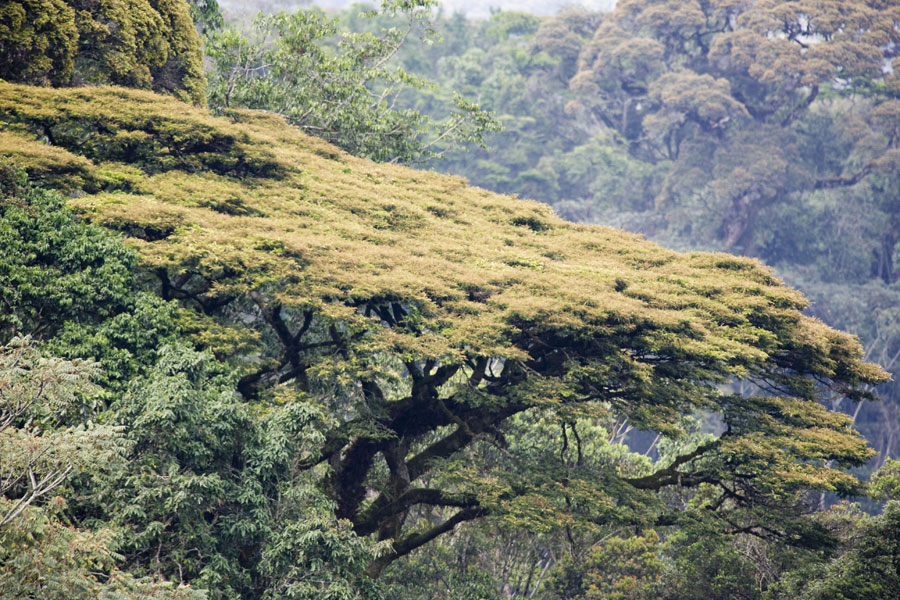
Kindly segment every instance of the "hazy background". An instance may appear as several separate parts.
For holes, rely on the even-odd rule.
[[[614,5],[616,0],[583,0],[575,2],[568,0],[492,0],[485,2],[470,0],[443,0],[441,4],[445,14],[460,12],[471,18],[477,19],[488,18],[492,9],[499,9],[505,11],[520,11],[538,15],[554,15],[561,8],[568,6],[581,6],[594,10],[610,10]],[[318,0],[314,2],[290,0],[221,0],[219,4],[225,11],[235,13],[262,10],[266,12],[281,10],[290,10],[305,6],[319,6],[326,9],[341,9],[358,2],[351,0]]]

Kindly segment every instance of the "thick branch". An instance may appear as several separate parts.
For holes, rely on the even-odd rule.
[[[377,530],[382,520],[407,510],[413,506],[419,504],[438,506],[466,508],[475,508],[478,504],[476,498],[469,494],[456,494],[448,493],[438,489],[424,488],[411,488],[395,500],[386,500],[387,496],[380,496],[366,511],[361,514],[354,527],[355,532],[359,535],[367,535]]]
[[[702,455],[718,445],[719,440],[712,441],[697,447],[694,451],[678,457],[667,467],[646,476],[635,478],[624,478],[625,482],[638,489],[649,490],[657,490],[663,487],[676,484],[689,485],[699,483],[701,479],[678,471],[678,467]]]
[[[392,550],[385,555],[369,564],[365,569],[365,573],[372,578],[377,578],[391,562],[409,553],[439,536],[451,530],[460,523],[478,518],[487,515],[487,510],[480,507],[474,507],[461,510],[444,522],[430,529],[410,534],[403,538],[394,542]]]
[[[375,456],[381,447],[381,440],[362,437],[355,440],[348,448],[343,458],[329,479],[332,495],[337,504],[335,513],[338,518],[353,520],[362,502],[365,498],[365,490],[363,483],[374,461]]]
[[[813,187],[816,189],[830,189],[838,187],[843,187],[855,185],[872,172],[874,166],[871,162],[852,176],[842,176],[818,180]]]
[[[782,121],[781,126],[786,127],[797,118],[800,113],[808,108],[816,98],[819,92],[819,85],[813,85],[807,97],[786,116]],[[803,44],[798,40],[793,40],[797,42]]]
[[[445,458],[462,449],[473,440],[475,436],[488,430],[505,419],[528,408],[529,404],[510,404],[496,411],[482,416],[469,419],[463,419],[465,426],[459,426],[450,434],[426,448],[408,461],[408,466],[410,481],[414,481],[423,474],[429,470],[431,461],[441,458]]]

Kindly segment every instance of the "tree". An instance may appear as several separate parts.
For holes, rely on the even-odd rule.
[[[0,74],[4,79],[32,83],[57,83],[66,82],[72,73],[78,36],[73,8],[62,0],[44,2],[9,2],[0,9]]]
[[[21,170],[0,162],[0,249],[6,345],[0,356],[0,431],[0,452],[3,458],[0,480],[1,597],[158,597],[194,598],[206,588],[217,598],[257,597],[266,591],[267,598],[342,597],[363,593],[375,598],[379,588],[358,567],[378,557],[379,544],[354,535],[348,522],[335,519],[329,500],[291,466],[289,457],[314,445],[317,414],[306,414],[292,405],[255,414],[234,393],[234,377],[229,368],[184,345],[185,325],[196,332],[197,318],[142,290],[134,254],[117,235],[76,219],[59,194],[36,187]],[[119,185],[123,182],[104,169],[108,184]],[[165,581],[191,581],[194,587],[171,586]],[[31,333],[42,345],[20,336]],[[335,549],[323,554],[322,545]]]
[[[611,537],[594,546],[586,557],[577,564],[570,559],[555,567],[547,586],[550,591],[550,598],[578,600],[640,600],[660,597],[663,565],[658,556],[659,536],[652,530],[645,535],[626,538]]]
[[[320,443],[284,448],[280,457],[332,498],[335,518],[348,520],[356,535],[390,542],[390,550],[369,562],[365,572],[377,577],[390,563],[463,523],[489,514],[537,529],[565,523],[594,529],[615,523],[664,526],[686,510],[711,516],[723,532],[748,532],[804,546],[822,543],[804,515],[805,490],[855,493],[860,482],[842,468],[861,464],[872,454],[844,415],[830,412],[818,402],[827,393],[870,399],[866,386],[886,380],[885,372],[863,361],[858,341],[802,314],[806,302],[755,261],[719,254],[675,254],[621,231],[568,224],[542,206],[468,187],[457,179],[365,162],[290,129],[276,116],[245,111],[220,119],[171,99],[128,90],[55,91],[5,84],[0,89],[0,113],[16,143],[7,151],[46,172],[70,164],[73,152],[92,156],[85,176],[133,164],[128,194],[84,193],[71,203],[96,223],[126,232],[163,299],[177,299],[194,314],[194,339],[238,372],[236,387],[247,406],[263,411],[284,407],[324,416],[314,429]],[[590,469],[566,459],[581,446],[580,435],[570,424],[577,414],[612,432],[622,423],[657,432],[678,451],[637,473],[616,461]],[[557,424],[560,453],[512,442],[524,419],[539,416]],[[134,153],[106,140],[177,128],[183,133]],[[67,132],[39,164],[29,154],[41,129]],[[723,428],[718,436],[689,435],[697,411],[717,414]],[[255,536],[238,531],[232,550],[248,557],[258,548]],[[105,131],[84,146],[81,135],[94,131],[98,106],[103,106]],[[754,384],[752,396],[722,391],[730,380]],[[694,507],[678,502],[678,490],[704,490]],[[256,175],[240,180],[227,175],[248,168]],[[165,153],[169,142],[181,148],[176,158]]]
[[[602,23],[580,57],[580,72],[570,81],[580,107],[622,137],[624,150],[635,159],[660,166],[665,176],[654,181],[655,203],[637,213],[603,217],[679,247],[711,247],[752,255],[779,266],[788,279],[812,297],[814,315],[861,335],[872,357],[881,356],[885,367],[895,369],[892,306],[888,286],[897,278],[892,262],[896,245],[896,138],[893,129],[897,87],[895,71],[882,67],[896,60],[898,7],[880,2],[756,2],[738,6],[722,2],[662,2],[638,0],[620,4]],[[880,389],[889,402],[860,409],[843,404],[885,457],[896,450],[893,416],[898,392],[894,385]],[[862,297],[866,308],[853,306]]]
[[[900,566],[897,559],[900,543],[897,533],[900,525],[900,506],[896,500],[891,499],[886,502],[882,514],[871,516],[860,511],[859,507],[845,503],[833,507],[820,518],[839,535],[841,543],[836,553],[825,566],[811,565],[788,573],[771,591],[768,597],[777,600],[784,598],[799,598],[803,600],[821,600],[835,598],[851,600],[863,599],[884,600],[895,597],[900,591]]]
[[[158,347],[173,340],[179,316],[173,303],[165,303],[156,296],[141,290],[136,272],[136,253],[124,246],[118,236],[80,221],[65,205],[65,200],[59,193],[36,186],[22,170],[9,161],[0,159],[0,289],[0,303],[4,308],[0,323],[0,343],[5,344],[17,337],[30,337],[42,343],[50,353],[63,358],[97,361],[100,367],[92,376],[100,388],[91,396],[91,404],[72,405],[65,413],[60,424],[77,425],[96,419],[109,401],[122,391],[129,381],[154,363]],[[67,168],[62,170],[63,180],[81,181]],[[117,178],[112,171],[102,177],[108,184]]]
[[[107,0],[100,2],[85,0],[12,0],[0,8],[0,77],[9,81],[58,86],[93,84],[117,84],[170,93],[183,100],[205,105],[205,79],[202,71],[200,43],[187,4],[182,0]]]
[[[114,428],[104,427],[41,432],[41,423],[52,422],[67,404],[72,403],[81,389],[90,385],[87,381],[92,365],[41,357],[29,338],[14,338],[3,350],[0,361],[3,378],[0,382],[0,448],[3,458],[3,470],[0,474],[0,495],[5,503],[0,518],[0,529],[8,525],[22,515],[27,508],[60,486],[75,467],[83,469],[95,459],[101,463],[113,463],[121,453],[121,440]]]
[[[0,244],[3,250],[0,284],[4,290],[2,298],[4,310],[0,320],[0,342],[7,343],[15,336],[33,336],[43,340],[57,336],[69,323],[80,322],[99,323],[126,309],[136,256],[107,233],[78,221],[65,207],[65,201],[59,194],[37,188],[30,183],[24,171],[4,160],[0,165]]]
[[[224,20],[219,6],[217,0],[187,0],[190,10],[191,16],[199,34],[203,37],[224,26]]]
[[[147,579],[138,579],[116,570],[116,533],[108,527],[93,531],[71,527],[62,514],[67,502],[58,494],[70,474],[88,471],[94,477],[120,469],[127,444],[119,429],[106,425],[66,428],[55,426],[68,407],[79,402],[78,396],[96,389],[88,379],[97,365],[43,356],[31,338],[16,337],[0,348],[0,454],[4,458],[0,475],[0,599],[35,598],[61,599],[84,598],[176,598],[180,600],[197,600],[204,597],[188,587]]]
[[[439,155],[435,143],[482,144],[484,134],[498,127],[489,114],[457,94],[452,101],[453,111],[439,123],[415,110],[396,108],[399,96],[408,89],[425,89],[428,83],[391,65],[391,59],[413,35],[429,36],[432,32],[428,18],[434,3],[429,0],[406,2],[385,0],[381,12],[368,15],[405,16],[405,23],[380,30],[380,34],[338,32],[337,22],[318,11],[299,11],[294,14],[259,15],[254,22],[256,40],[247,39],[233,28],[226,28],[213,34],[208,41],[207,52],[212,59],[209,92],[210,105],[221,111],[234,106],[270,110],[284,116],[288,122],[309,134],[321,137],[353,154],[379,161],[411,163],[420,162]]]
[[[883,62],[892,60],[900,15],[895,7],[876,2],[757,2],[739,6],[726,2],[685,2],[675,4],[652,0],[621,2],[599,27],[579,58],[580,70],[571,83],[580,92],[579,100],[628,141],[630,153],[647,161],[670,160],[674,163],[658,202],[687,202],[698,194],[708,203],[716,203],[721,219],[714,234],[726,248],[748,248],[753,223],[773,202],[805,189],[851,185],[876,167],[872,164],[853,173],[822,174],[811,164],[798,163],[789,157],[798,153],[796,125],[821,94],[834,89],[849,91],[881,79]]]
[[[407,69],[478,98],[504,122],[505,131],[487,138],[491,149],[464,154],[450,151],[435,169],[462,175],[473,183],[495,191],[518,194],[551,204],[560,215],[578,221],[613,225],[644,234],[668,247],[684,249],[722,249],[760,258],[810,298],[812,315],[861,337],[869,357],[894,373],[898,368],[896,269],[897,242],[896,117],[896,70],[880,69],[896,58],[896,44],[880,42],[896,35],[896,6],[877,2],[791,3],[657,2],[626,2],[610,13],[564,12],[543,21],[535,32],[505,40],[488,37],[489,23],[472,23],[461,32],[447,19],[434,26],[462,50],[454,56],[405,61]],[[894,382],[877,388],[883,402],[858,405],[836,395],[828,405],[846,412],[880,453],[876,463],[897,453],[900,430],[896,429],[899,389]],[[806,28],[797,12],[817,16],[797,43],[787,29]],[[832,34],[835,15],[844,15],[851,27]],[[429,113],[428,95],[420,95],[411,104]]]

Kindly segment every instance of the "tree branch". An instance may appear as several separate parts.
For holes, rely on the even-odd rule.
[[[814,189],[830,189],[838,187],[852,186],[860,182],[865,177],[873,171],[874,165],[870,162],[858,172],[851,176],[843,176],[821,179],[815,182]]]
[[[704,479],[695,477],[678,471],[678,467],[702,455],[715,447],[720,443],[718,438],[698,447],[690,453],[677,457],[669,466],[646,476],[635,478],[625,478],[624,481],[635,488],[645,490],[657,490],[666,486],[679,484],[684,485],[695,485]]]
[[[478,506],[461,510],[442,523],[427,530],[410,534],[403,538],[394,542],[390,552],[370,563],[365,570],[365,574],[373,578],[377,578],[391,562],[409,553],[439,536],[451,530],[458,524],[484,516],[489,512],[485,509]]]
[[[476,498],[470,494],[454,494],[431,488],[411,488],[394,500],[388,500],[388,496],[379,496],[368,509],[361,514],[354,526],[354,531],[359,535],[368,535],[376,530],[382,520],[406,510],[417,504],[448,507],[473,508],[479,506]]]

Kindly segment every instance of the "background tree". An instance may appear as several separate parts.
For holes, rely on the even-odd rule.
[[[551,598],[570,599],[639,600],[662,597],[661,576],[664,567],[658,557],[659,536],[652,530],[646,534],[627,538],[611,537],[594,546],[586,557],[576,565],[570,557],[556,567],[547,583]]]
[[[190,8],[190,13],[199,34],[203,37],[224,26],[224,20],[217,0],[186,0]]]
[[[789,573],[771,589],[770,597],[776,599],[793,597],[805,600],[832,598],[860,599],[865,598],[886,599],[894,597],[900,590],[900,578],[897,561],[898,543],[897,535],[898,517],[898,502],[892,499],[887,501],[883,513],[873,516],[860,511],[858,506],[839,504],[820,517],[840,538],[841,546],[825,567],[809,565]]]
[[[199,39],[186,4],[181,0],[153,0],[96,2],[84,0],[17,0],[5,3],[0,10],[0,79],[43,85],[116,84],[170,93],[183,100],[205,104],[205,79],[202,69]]]
[[[337,21],[315,10],[269,16],[259,15],[254,21],[254,38],[248,39],[231,27],[211,34],[206,50],[211,59],[209,104],[220,111],[232,107],[265,109],[278,113],[306,133],[320,137],[356,155],[379,161],[414,163],[438,156],[437,142],[454,145],[483,144],[483,134],[498,127],[490,115],[459,95],[454,95],[450,114],[438,121],[416,110],[397,108],[398,96],[408,89],[426,89],[429,83],[388,62],[412,38],[418,36],[431,44],[430,12],[434,5],[432,1],[398,2],[385,0],[380,13],[372,12],[366,16],[402,17],[399,27],[382,28],[379,32],[338,32]]]

